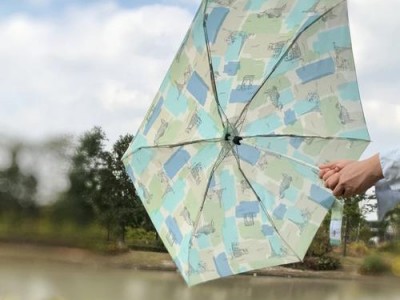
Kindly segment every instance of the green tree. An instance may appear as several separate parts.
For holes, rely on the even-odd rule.
[[[307,257],[320,257],[326,255],[331,249],[329,234],[329,230],[331,215],[332,214],[328,213],[323,221],[314,238],[306,254]]]
[[[103,156],[105,163],[99,171],[100,182],[100,189],[96,191],[98,196],[91,198],[91,203],[97,216],[100,221],[107,229],[109,239],[111,231],[116,233],[119,241],[124,242],[127,228],[132,227],[150,229],[151,222],[139,198],[137,197],[135,189],[126,172],[123,164],[121,160],[133,137],[129,134],[121,137],[113,146],[112,152],[104,152]]]
[[[360,207],[360,202],[366,200],[366,195],[356,195],[345,200],[343,212],[344,216],[343,221],[343,256],[347,256],[347,244],[352,241],[355,241],[359,239],[360,231],[365,221],[362,209]]]
[[[38,210],[36,205],[35,198],[37,191],[37,180],[35,176],[31,174],[25,174],[22,172],[18,163],[18,157],[21,147],[16,145],[12,150],[12,158],[10,167],[0,171],[0,215],[10,214],[15,217],[20,216],[35,216]]]
[[[347,255],[347,244],[352,241],[355,241],[359,239],[363,229],[366,227],[366,222],[364,218],[364,213],[373,209],[373,204],[367,203],[367,207],[360,208],[360,202],[368,198],[364,195],[359,195],[349,198],[344,201],[342,230],[343,250],[343,255]],[[329,230],[331,215],[329,213],[322,223],[307,253],[307,256],[322,256],[328,253],[331,249],[330,243]]]
[[[117,180],[119,184],[120,196],[125,199],[122,203],[128,201],[132,203],[128,206],[133,208],[132,212],[132,218],[131,225],[137,228],[139,227],[148,230],[155,230],[151,221],[140,199],[137,195],[133,184],[126,171],[125,167],[122,162],[122,158],[133,138],[133,136],[129,134],[121,137],[115,144],[113,148],[113,155],[115,164],[114,175]]]
[[[72,157],[71,169],[69,173],[69,177],[70,187],[60,198],[58,202],[54,205],[54,213],[57,219],[72,220],[81,225],[89,224],[94,221],[95,215],[91,203],[96,202],[95,198],[101,196],[98,192],[101,188],[101,171],[106,165],[104,150],[104,143],[106,139],[106,135],[100,127],[95,127],[86,132],[80,137],[78,145]]]

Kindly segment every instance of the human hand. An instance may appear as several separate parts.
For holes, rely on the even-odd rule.
[[[325,181],[333,175],[341,170],[346,166],[357,161],[352,160],[337,160],[339,161],[335,161],[324,164],[322,164],[318,167],[320,168],[319,177]]]
[[[333,191],[334,196],[339,197],[339,196],[348,197],[364,193],[379,180],[383,178],[382,170],[380,164],[379,155],[377,154],[368,159],[360,161],[342,161],[321,165],[320,177],[324,180],[325,186]]]

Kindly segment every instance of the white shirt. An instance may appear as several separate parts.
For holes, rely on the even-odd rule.
[[[383,179],[376,183],[375,188],[378,201],[378,219],[382,221],[387,212],[391,210],[395,207],[400,203],[400,148],[396,149],[393,149],[389,151],[383,152],[380,153],[380,161],[384,179]]]

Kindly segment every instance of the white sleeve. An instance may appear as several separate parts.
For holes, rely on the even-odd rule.
[[[393,209],[399,204],[400,204],[400,190],[392,190],[385,180],[384,179],[379,181],[378,181],[375,186],[375,190],[378,202],[377,204],[378,206],[378,212],[377,210],[378,215],[378,219],[379,221],[383,220],[385,216],[389,211]]]
[[[396,149],[393,149],[389,151],[381,152],[379,156],[383,174],[385,182],[389,185],[392,190],[400,190],[400,148]]]

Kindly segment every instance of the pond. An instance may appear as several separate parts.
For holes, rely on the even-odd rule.
[[[172,272],[147,272],[130,270],[99,268],[70,264],[27,261],[9,261],[0,260],[0,300],[133,300],[166,299],[199,300],[241,300],[245,299],[260,300],[272,299],[283,300],[291,299],[300,300],[374,300],[378,299],[391,300],[400,300],[400,284],[393,280],[376,279],[357,281],[348,280],[302,279],[296,278],[237,276],[210,282],[189,288],[185,284],[178,273]]]

